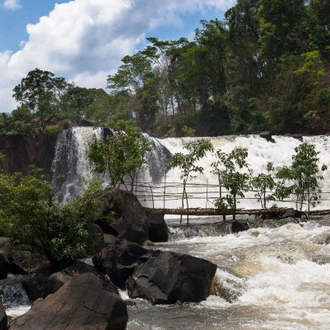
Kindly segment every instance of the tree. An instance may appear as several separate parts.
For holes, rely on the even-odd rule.
[[[270,172],[274,170],[273,164],[269,162],[268,164],[267,162],[267,173],[260,173],[256,176],[252,178],[251,183],[252,187],[256,189],[256,192],[255,197],[257,197],[261,204],[262,209],[267,207],[267,202],[275,199],[274,193],[272,193],[272,192],[276,185],[276,183]]]
[[[58,110],[60,102],[61,96],[65,93],[67,86],[65,79],[61,77],[55,77],[52,72],[36,69],[29,72],[26,78],[23,78],[20,84],[14,87],[13,92],[14,92],[13,97],[21,104],[27,106],[30,111],[38,116],[45,118],[48,116],[52,115]]]
[[[173,155],[172,161],[167,164],[167,168],[172,168],[179,167],[181,170],[181,174],[180,179],[183,180],[182,205],[182,210],[184,207],[184,200],[186,200],[187,208],[189,208],[188,197],[186,187],[188,180],[197,177],[192,173],[203,173],[204,168],[195,163],[205,156],[208,151],[213,151],[213,147],[211,143],[203,139],[198,140],[186,143],[183,147],[189,152],[185,154],[180,152]],[[187,216],[187,224],[189,224],[189,216]],[[181,214],[180,223],[182,222],[182,216]]]
[[[306,201],[307,203],[307,210],[310,211],[310,206],[315,207],[320,201],[320,195],[321,191],[319,187],[319,181],[324,179],[320,172],[325,170],[328,168],[323,164],[320,169],[317,162],[319,161],[318,154],[320,153],[315,150],[315,145],[304,142],[294,149],[295,153],[292,157],[292,162],[291,166],[285,166],[278,169],[276,176],[280,181],[279,182],[276,193],[278,197],[282,199],[290,195],[294,195],[296,200],[296,206],[301,211]]]
[[[134,184],[138,171],[146,161],[146,154],[150,149],[150,144],[132,125],[123,132],[115,133],[111,136],[108,136],[106,143],[100,140],[94,139],[90,146],[88,154],[88,158],[90,162],[94,167],[95,171],[103,174],[108,173],[110,178],[110,186],[113,187],[125,184],[125,178],[129,177],[130,181],[131,190],[133,190]]]
[[[61,99],[61,114],[63,114],[65,118],[69,119],[74,122],[78,123],[82,119],[86,117],[86,112],[88,108],[93,104],[97,104],[101,99],[103,102],[103,106],[105,102],[105,110],[100,105],[97,107],[95,112],[102,112],[103,117],[106,110],[109,114],[109,100],[110,96],[102,89],[92,88],[87,88],[76,86],[72,83],[73,84],[68,84],[67,90]]]
[[[99,212],[99,204],[96,197],[100,191],[100,184],[96,182],[91,183],[88,188],[81,197],[78,197],[64,205],[59,205],[55,200],[55,193],[52,185],[37,174],[33,175],[25,176],[19,173],[9,174],[0,171],[0,224],[5,233],[21,244],[26,244],[32,247],[33,252],[46,257],[51,263],[54,270],[67,266],[73,259],[74,253],[78,251],[87,244],[94,232],[92,230],[92,224],[97,217]]]
[[[237,147],[227,154],[220,149],[216,153],[218,161],[211,163],[213,169],[213,173],[217,175],[220,189],[220,196],[215,205],[220,209],[226,210],[228,208],[233,209],[233,219],[236,219],[237,197],[244,197],[244,192],[248,191],[250,187],[250,174],[241,171],[244,169],[250,172],[246,159],[248,155],[248,150],[245,148]],[[230,193],[222,197],[221,187],[223,186]]]

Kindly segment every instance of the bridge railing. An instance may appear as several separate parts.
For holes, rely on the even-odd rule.
[[[134,186],[134,192],[143,206],[154,208],[173,208],[187,208],[215,208],[214,202],[220,197],[220,189],[219,184],[215,184],[207,182],[203,183],[186,183],[186,189],[188,200],[188,207],[185,200],[183,205],[182,203],[183,195],[183,186],[182,182],[164,182],[158,183],[144,182],[140,182]],[[256,197],[257,190],[250,190],[245,193],[245,198],[237,198],[238,203],[237,208],[261,208],[260,198]],[[296,200],[293,198],[287,198],[283,200],[268,201],[267,208],[275,205],[278,207],[296,207]],[[320,204],[316,207],[319,209],[330,209],[330,192],[321,192]],[[222,186],[222,197],[229,193]],[[271,193],[269,190],[267,193]]]

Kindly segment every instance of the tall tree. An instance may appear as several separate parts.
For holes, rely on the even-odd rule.
[[[25,79],[24,77],[20,84],[14,87],[13,92],[14,92],[13,96],[21,105],[25,105],[33,113],[44,118],[53,115],[58,109],[62,95],[66,92],[67,84],[64,78],[55,76],[52,72],[36,69],[29,72]]]

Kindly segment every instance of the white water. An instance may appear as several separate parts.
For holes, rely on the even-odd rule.
[[[204,330],[226,329],[239,330],[248,329],[325,330],[330,328],[330,258],[330,246],[321,243],[330,238],[330,228],[326,226],[321,226],[316,222],[309,222],[302,225],[292,223],[276,228],[257,228],[244,232],[218,237],[198,237],[160,244],[159,248],[189,254],[206,259],[217,264],[218,268],[216,279],[218,286],[217,295],[210,295],[207,300],[198,304],[185,304],[181,306],[152,306],[142,301],[133,307],[129,307],[130,319],[127,330],[152,329],[199,329]]]

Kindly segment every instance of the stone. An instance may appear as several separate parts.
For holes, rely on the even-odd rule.
[[[9,256],[9,260],[11,264],[9,270],[10,273],[17,274],[40,273],[49,273],[51,266],[50,262],[47,260],[42,260],[36,257],[33,253],[29,251],[13,250]]]
[[[75,276],[68,282],[63,285],[58,291],[44,299],[39,299],[34,302],[30,310],[25,314],[15,319],[9,329],[14,330],[49,329],[64,330],[84,330],[88,329],[99,330],[122,330],[126,329],[128,318],[126,303],[117,294],[110,292],[106,286],[100,281],[98,277],[92,274],[82,274],[84,275]]]
[[[126,282],[132,274],[134,270],[134,267],[143,263],[152,255],[153,251],[146,249],[135,243],[130,242],[124,239],[117,240],[114,243],[110,244],[93,257],[92,260],[95,267],[105,274],[107,274],[115,285],[122,289],[126,289]]]
[[[128,280],[127,285],[128,293],[131,298],[143,298],[148,300],[153,304],[173,304],[178,301],[183,302],[199,302],[206,299],[209,295],[211,286],[217,267],[216,265],[206,260],[185,254],[180,254],[172,252],[155,251],[153,255],[142,265],[137,267],[132,277]]]
[[[132,192],[116,189],[106,189],[99,198],[101,202],[101,210],[102,216],[96,222],[105,233],[114,235],[119,238],[123,238],[141,245],[147,240],[149,239],[149,224],[145,208],[140,203],[137,198]]]
[[[239,232],[248,230],[250,228],[249,224],[245,221],[237,220],[233,221],[232,220],[232,225],[231,232],[233,233],[237,233]]]
[[[6,313],[5,310],[4,306],[1,303],[0,306],[0,330],[6,330],[8,325],[8,318]]]
[[[94,274],[96,276],[102,281],[109,283],[105,278],[103,274],[99,273],[94,266],[86,264],[84,261],[74,260],[72,264],[66,268],[49,276],[47,283],[47,295],[54,293],[60,289],[66,282],[70,281],[73,277],[88,273]],[[118,292],[114,286],[109,286],[110,291],[118,294]]]
[[[8,271],[10,267],[10,263],[8,259],[7,254],[6,252],[0,251],[0,279],[6,279],[8,274]]]
[[[168,240],[168,235],[169,231],[166,223],[164,219],[164,212],[161,210],[150,210],[147,214],[149,225],[149,239],[153,242],[167,242]]]

